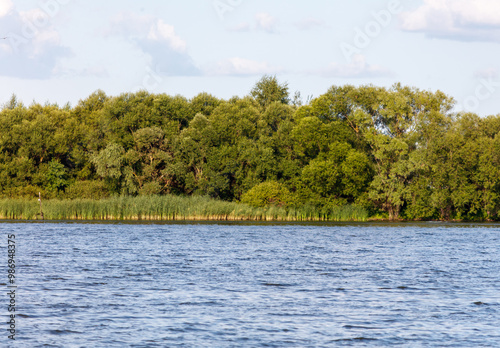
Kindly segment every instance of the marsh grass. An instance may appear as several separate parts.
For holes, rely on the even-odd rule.
[[[274,206],[259,208],[253,207],[246,204],[216,200],[206,197],[197,196],[187,197],[167,195],[163,196],[141,196],[135,197],[121,196],[98,200],[84,199],[62,200],[54,199],[43,201],[43,212],[45,220],[148,220],[152,221],[183,220],[209,220],[220,221],[224,220],[277,221],[365,221],[369,218],[367,211],[361,207],[351,205],[318,209],[312,206],[307,205],[297,208],[289,208]],[[39,203],[36,199],[0,199],[0,219],[28,220],[41,219]]]

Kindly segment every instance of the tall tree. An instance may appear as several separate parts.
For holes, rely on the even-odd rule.
[[[265,75],[258,81],[251,91],[250,94],[262,107],[266,108],[274,102],[278,102],[289,105],[290,101],[287,83],[280,84],[276,76]]]

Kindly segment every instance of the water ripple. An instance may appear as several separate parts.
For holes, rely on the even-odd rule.
[[[362,224],[314,225],[181,224],[114,224],[44,223],[22,224],[0,223],[0,232],[14,233],[21,246],[16,254],[18,267],[19,338],[20,346],[33,347],[270,347],[391,346],[500,347],[500,298],[498,294],[500,280],[499,225],[488,224],[484,229],[479,224],[460,225],[433,223],[394,225]]]

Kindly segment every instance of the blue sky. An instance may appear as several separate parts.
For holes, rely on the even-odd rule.
[[[500,0],[315,0],[307,1],[263,0],[188,0],[184,1],[78,0],[0,0],[0,37],[8,37],[0,42],[0,103],[5,103],[14,92],[26,105],[34,101],[74,105],[99,88],[112,95],[146,89],[153,93],[179,94],[190,98],[201,92],[207,92],[222,98],[247,95],[255,83],[265,74],[277,75],[280,81],[288,83],[291,92],[300,91],[303,98],[320,96],[334,85],[361,85],[370,84],[389,87],[396,82],[426,90],[440,90],[457,99],[457,109],[485,115],[500,114]]]

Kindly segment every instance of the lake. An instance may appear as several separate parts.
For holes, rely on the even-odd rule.
[[[1,344],[23,347],[303,347],[386,346],[500,347],[500,225],[486,224],[419,223],[281,224],[186,223],[182,224],[23,223],[3,222],[0,226],[4,256],[0,257],[2,297],[0,301],[4,315]],[[7,242],[8,234],[16,234],[16,344],[8,339]]]

